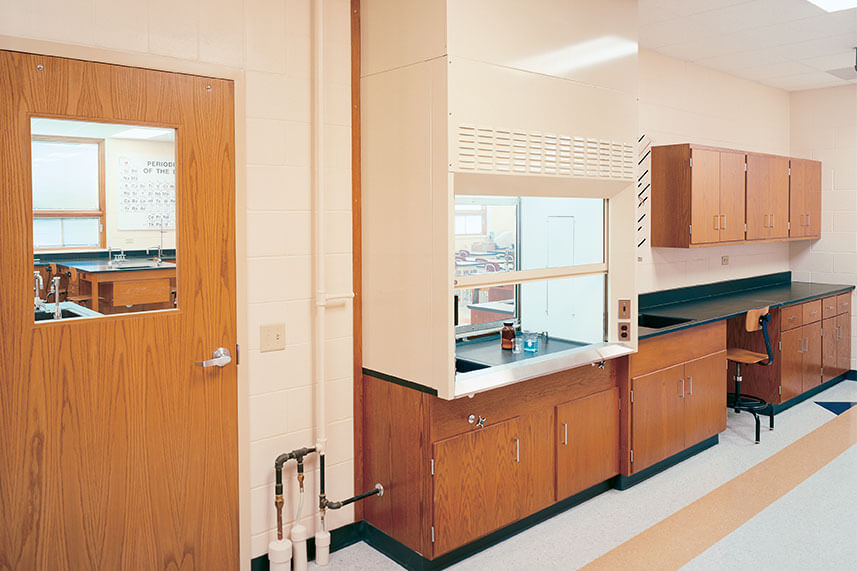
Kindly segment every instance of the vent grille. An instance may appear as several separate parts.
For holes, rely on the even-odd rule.
[[[634,176],[634,147],[629,144],[598,139],[571,136],[464,126],[458,126],[458,168],[462,170],[514,174],[534,174],[632,180]]]

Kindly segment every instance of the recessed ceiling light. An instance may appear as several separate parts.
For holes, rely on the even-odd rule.
[[[153,128],[135,127],[120,132],[113,135],[113,138],[134,139],[149,139],[172,133],[172,129]]]
[[[857,7],[857,0],[807,0],[811,3],[828,12],[836,12]]]

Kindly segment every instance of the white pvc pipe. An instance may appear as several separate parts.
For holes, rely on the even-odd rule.
[[[325,231],[324,130],[325,126],[324,107],[324,0],[313,0],[312,10],[313,32],[313,119],[312,123],[313,157],[314,261],[316,295],[314,333],[315,331],[314,353],[315,359],[314,368],[316,388],[316,451],[319,455],[325,454],[326,442],[326,382],[325,359],[325,313],[328,302],[326,287],[325,262]],[[330,535],[324,527],[324,519],[320,513],[315,536],[316,544],[316,560],[319,565],[328,565],[329,558]],[[304,540],[302,555],[305,567],[306,554]],[[295,570],[299,570],[297,554],[295,560]]]
[[[306,527],[299,523],[295,523],[291,531],[291,538],[293,546],[293,559],[294,571],[307,571],[307,552],[306,548],[307,532]]]
[[[292,549],[293,549],[292,542],[288,539],[270,541],[268,549],[269,565],[270,571],[291,571]]]

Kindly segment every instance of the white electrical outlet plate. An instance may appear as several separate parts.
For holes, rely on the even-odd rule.
[[[260,352],[266,352],[271,351],[284,350],[286,345],[285,336],[285,323],[276,324],[262,325],[260,328]]]
[[[721,259],[721,265],[728,265],[729,263],[729,257],[727,256],[722,256]]]

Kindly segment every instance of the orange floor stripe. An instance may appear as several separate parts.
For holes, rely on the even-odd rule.
[[[588,570],[645,569],[677,569],[719,541],[837,457],[857,442],[857,406],[845,412],[728,482],[600,557],[583,568]]]

